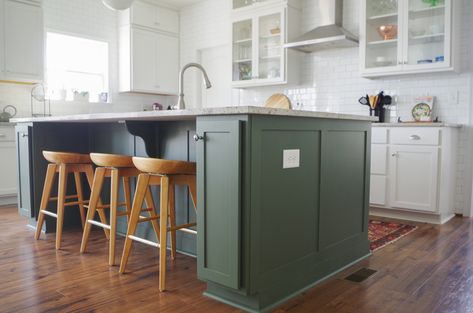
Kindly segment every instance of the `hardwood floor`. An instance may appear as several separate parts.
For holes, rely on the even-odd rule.
[[[54,248],[54,234],[43,236],[40,241],[33,241],[33,230],[25,226],[26,220],[18,216],[16,208],[0,207],[0,312],[158,312],[162,313],[201,312],[241,312],[233,308],[202,296],[206,285],[196,279],[196,259],[178,254],[175,262],[168,261],[167,285],[170,290],[162,294],[158,293],[158,250],[144,245],[135,244],[126,275],[118,275],[118,267],[109,267],[107,263],[108,247],[102,231],[98,229],[92,232],[87,254],[79,255],[81,230],[65,230],[63,237],[63,249],[57,252]],[[456,218],[444,226],[419,224],[419,229],[396,242],[378,251],[372,256],[290,301],[274,311],[275,313],[350,312],[370,313],[387,312],[473,312],[473,220],[465,218]],[[342,278],[362,267],[367,267],[377,270],[376,274],[361,284],[352,283]],[[124,241],[120,238],[117,242],[117,249],[119,254]]]

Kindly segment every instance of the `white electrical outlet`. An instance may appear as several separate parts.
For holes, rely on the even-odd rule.
[[[300,167],[300,150],[298,149],[291,149],[289,150],[283,150],[283,169],[296,168]]]

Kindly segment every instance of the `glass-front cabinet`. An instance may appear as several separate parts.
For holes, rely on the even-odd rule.
[[[457,50],[454,34],[455,22],[454,5],[452,0],[363,0],[361,31],[361,51],[362,75],[366,77],[453,70],[455,69],[453,52]]]
[[[233,2],[233,9],[238,9],[248,7],[270,1],[275,1],[273,0],[232,0]]]
[[[285,15],[285,10],[280,8],[270,10],[260,11],[250,17],[244,16],[239,19],[233,21],[233,72],[233,87],[240,87],[262,85],[269,85],[274,83],[281,82],[285,79],[285,67],[286,53],[283,45],[285,42],[285,23],[284,19]]]

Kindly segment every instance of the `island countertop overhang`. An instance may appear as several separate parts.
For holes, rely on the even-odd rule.
[[[328,112],[306,111],[281,109],[252,106],[240,106],[236,107],[207,108],[197,109],[175,110],[153,111],[125,112],[121,113],[104,113],[82,114],[42,117],[32,117],[11,119],[12,123],[60,122],[75,123],[79,122],[84,123],[102,122],[133,121],[165,121],[188,120],[194,120],[199,116],[237,115],[261,115],[295,117],[320,118],[329,119],[348,120],[369,121],[373,122],[378,119],[376,117],[348,114]]]

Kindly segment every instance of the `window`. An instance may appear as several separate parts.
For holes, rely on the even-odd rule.
[[[52,100],[58,100],[100,102],[108,102],[109,83],[108,70],[108,43],[106,42],[67,35],[52,32],[48,32],[46,46],[46,85],[48,89],[48,94]]]

